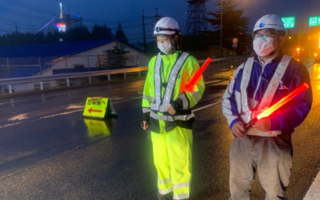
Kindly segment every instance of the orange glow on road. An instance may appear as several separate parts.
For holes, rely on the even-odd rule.
[[[269,108],[267,109],[263,112],[257,116],[257,118],[258,120],[262,118],[267,117],[270,115],[279,108],[291,100],[299,94],[305,90],[310,87],[307,83],[304,83],[301,85],[286,96]]]

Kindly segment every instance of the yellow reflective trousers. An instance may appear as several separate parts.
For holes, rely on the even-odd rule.
[[[192,130],[188,129],[182,128],[178,126],[169,132],[165,132],[165,124],[163,120],[159,120],[161,134],[157,133],[151,132],[151,138],[153,145],[153,149],[154,163],[157,170],[158,176],[158,185],[159,193],[163,195],[173,192],[173,199],[188,199],[190,191],[192,155],[192,147],[193,139]]]

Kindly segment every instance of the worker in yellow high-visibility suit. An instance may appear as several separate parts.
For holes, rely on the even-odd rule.
[[[177,21],[169,17],[164,17],[157,22],[155,26],[154,33],[156,37],[158,47],[161,52],[156,56],[151,59],[145,84],[143,94],[142,109],[144,114],[144,118],[142,124],[142,129],[151,131],[151,138],[153,146],[154,163],[158,174],[158,198],[162,200],[173,199],[189,199],[192,161],[192,145],[193,141],[192,128],[192,124],[194,121],[194,115],[191,109],[198,103],[202,96],[205,88],[202,75],[193,87],[192,91],[184,92],[185,87],[199,68],[198,61],[187,53],[180,51],[181,39],[181,33]]]

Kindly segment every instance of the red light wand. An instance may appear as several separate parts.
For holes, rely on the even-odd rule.
[[[203,64],[201,68],[199,68],[191,79],[189,83],[187,85],[184,91],[184,92],[188,92],[192,91],[193,88],[196,82],[199,78],[210,63],[212,60],[211,58],[207,58],[207,59],[204,64]]]
[[[262,118],[270,116],[273,113],[285,104],[287,103],[299,94],[305,90],[310,87],[308,83],[304,83],[301,85],[286,96],[270,107],[260,114],[255,118],[250,121],[246,126],[245,128],[248,129],[259,120]]]

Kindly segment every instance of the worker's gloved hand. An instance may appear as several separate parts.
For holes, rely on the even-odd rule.
[[[148,122],[146,121],[142,121],[141,124],[141,126],[143,130],[147,130],[148,128]]]
[[[172,115],[173,115],[177,112],[176,111],[172,105],[170,104],[166,111],[167,112]]]
[[[263,118],[259,120],[254,124],[253,123],[252,127],[257,129],[258,130],[266,132],[270,131],[271,127],[271,121],[269,117],[265,117],[267,118]]]
[[[233,138],[237,137],[241,137],[240,138],[244,136],[246,131],[244,124],[242,121],[240,121],[236,122],[232,127],[231,130],[231,134]]]

